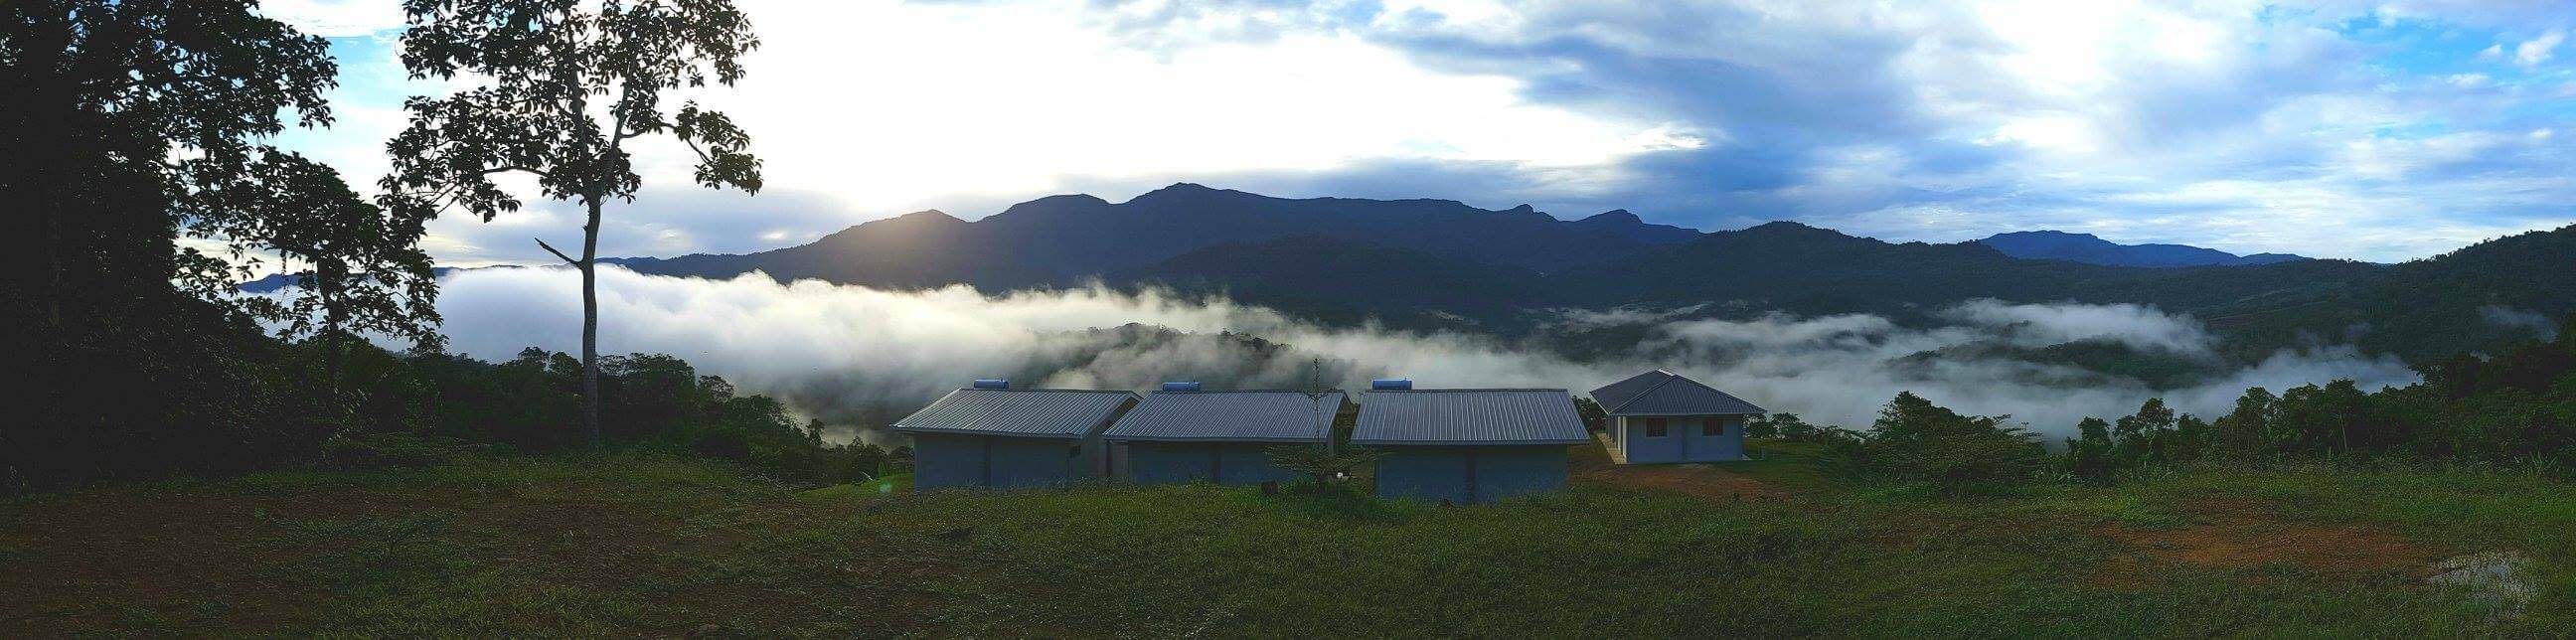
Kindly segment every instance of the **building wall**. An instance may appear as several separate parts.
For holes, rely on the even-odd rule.
[[[1745,460],[1745,437],[1744,424],[1747,416],[1735,415],[1731,416],[1710,416],[1704,419],[1713,424],[1723,424],[1723,431],[1721,435],[1695,439],[1691,443],[1692,461],[1724,462]],[[1694,431],[1693,436],[1698,438],[1698,432]]]
[[[985,455],[984,436],[931,435],[913,435],[915,462],[915,485],[917,490],[931,490],[960,487],[980,487],[985,485],[987,459]]]
[[[1568,474],[1568,451],[1565,445],[1543,445],[1539,446],[1512,446],[1480,447],[1475,450],[1475,502],[1491,502],[1534,494],[1560,491],[1564,489]]]
[[[1665,435],[1660,437],[1648,436],[1648,417],[1628,416],[1617,421],[1622,433],[1619,442],[1626,459],[1630,464],[1737,461],[1744,459],[1743,416],[1703,416],[1663,417],[1666,427]],[[1713,424],[1723,426],[1720,435],[1712,436],[1703,435],[1702,425]]]
[[[1533,494],[1563,490],[1567,476],[1567,446],[1561,445],[1457,447],[1429,446],[1382,446],[1386,454],[1377,461],[1376,478],[1377,496],[1392,498],[1409,498],[1431,501],[1446,500],[1454,504],[1485,503]]]
[[[919,491],[961,487],[986,487],[1000,489],[1063,484],[1092,475],[1084,472],[1096,464],[1094,456],[1086,455],[1085,442],[1070,439],[923,434],[914,436],[915,486]]]
[[[1295,475],[1278,468],[1270,461],[1267,450],[1271,443],[1217,442],[1165,442],[1135,441],[1126,443],[1126,479],[1142,484],[1157,484],[1208,481],[1226,484],[1257,484],[1269,481],[1291,481]]]
[[[1382,446],[1384,453],[1376,462],[1375,483],[1377,496],[1384,498],[1411,498],[1434,502],[1446,500],[1456,504],[1470,504],[1470,473],[1468,447]]]
[[[1065,484],[1086,474],[1079,473],[1088,459],[1082,452],[1082,442],[1071,439],[1003,437],[989,437],[992,448],[992,463],[989,473],[989,486],[998,489]]]

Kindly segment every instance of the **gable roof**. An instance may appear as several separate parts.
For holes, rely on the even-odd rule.
[[[1355,444],[1426,445],[1517,445],[1590,443],[1591,439],[1567,392],[1562,389],[1426,389],[1422,390],[1373,390],[1366,393],[1351,442]]]
[[[1126,413],[1104,435],[1110,439],[1172,441],[1323,442],[1330,434],[1331,423],[1346,398],[1342,391],[1325,391],[1320,399],[1300,391],[1263,390],[1259,391],[1158,391],[1150,394],[1135,408]]]
[[[1621,380],[1594,390],[1590,393],[1608,415],[1743,415],[1768,413],[1765,409],[1687,377],[1659,369]]]
[[[1124,391],[1041,389],[988,389],[960,388],[894,424],[895,431],[907,433],[950,433],[1034,437],[1080,438],[1096,432],[1138,401],[1135,393]]]

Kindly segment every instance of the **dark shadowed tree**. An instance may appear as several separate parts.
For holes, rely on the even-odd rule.
[[[2018,427],[2006,426],[2011,417],[1962,415],[1910,392],[1901,392],[1884,407],[1866,435],[1861,462],[1880,472],[1934,482],[1948,490],[2018,482],[2029,478],[2045,461],[2045,450],[2034,437]]]
[[[522,206],[493,176],[514,173],[533,177],[541,197],[575,202],[587,212],[578,259],[538,240],[540,245],[581,272],[584,305],[582,419],[586,436],[595,447],[600,439],[597,339],[596,258],[603,207],[612,200],[631,202],[640,185],[626,142],[647,135],[672,135],[698,154],[694,180],[712,188],[734,187],[755,193],[760,185],[760,163],[745,151],[750,138],[725,115],[688,102],[674,113],[665,112],[665,91],[736,82],[745,73],[737,58],[758,45],[747,17],[727,0],[407,0],[403,62],[413,77],[480,80],[480,85],[442,97],[414,97],[406,102],[411,125],[388,144],[394,171],[382,181],[388,208],[431,215],[448,206],[458,206],[486,220]]]
[[[255,14],[247,1],[14,0],[0,4],[0,85],[8,89],[0,103],[0,135],[8,144],[0,196],[12,205],[11,218],[42,244],[19,258],[33,263],[14,276],[32,279],[32,306],[46,318],[59,318],[62,305],[98,297],[98,285],[163,290],[176,278],[196,292],[220,287],[234,265],[174,245],[178,230],[230,214],[191,206],[185,195],[240,176],[259,150],[253,139],[283,132],[288,115],[304,126],[326,126],[331,118],[321,94],[333,86],[336,67],[327,54],[327,42]]]
[[[417,245],[426,231],[419,209],[393,210],[380,207],[355,194],[333,169],[291,153],[270,152],[251,165],[242,180],[209,192],[219,207],[240,213],[230,218],[232,226],[209,230],[234,241],[251,244],[281,258],[279,268],[294,275],[295,286],[284,290],[284,299],[252,298],[250,308],[279,324],[281,337],[311,336],[324,344],[326,378],[338,391],[341,355],[349,339],[362,331],[405,339],[434,350],[439,342],[432,261]]]
[[[2278,413],[2278,397],[2263,387],[2249,387],[2237,401],[2233,410],[2218,420],[2214,429],[2218,450],[2232,459],[2256,458],[2277,450],[2272,437]]]
[[[2169,455],[2170,441],[2178,425],[2177,413],[2165,405],[2161,398],[2148,398],[2134,415],[2119,418],[2115,421],[2111,432],[2121,459],[2130,464],[2166,462]]]
[[[325,41],[256,14],[249,2],[213,0],[9,0],[0,4],[0,152],[0,198],[12,236],[33,246],[6,253],[6,350],[11,367],[34,373],[21,395],[36,399],[0,427],[0,475],[17,475],[40,487],[92,478],[152,474],[179,466],[211,471],[253,462],[275,434],[259,425],[264,409],[256,370],[270,346],[233,308],[214,301],[247,266],[229,249],[204,250],[180,243],[181,235],[231,223],[240,212],[199,206],[203,189],[239,179],[257,155],[260,140],[295,124],[320,127],[331,120],[322,96],[336,72]]]
[[[2062,461],[2070,473],[2087,480],[2102,480],[2121,466],[2108,423],[2096,417],[2086,417],[2079,421],[2077,427],[2078,437],[2067,439],[2067,452]]]

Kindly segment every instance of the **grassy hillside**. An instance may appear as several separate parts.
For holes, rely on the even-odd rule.
[[[1899,486],[1843,486],[1800,460],[1800,450],[1771,446],[1768,460],[1725,472],[1685,467],[1609,468],[1587,447],[1570,494],[1501,506],[1453,509],[1325,495],[1262,496],[1256,489],[1099,487],[989,495],[921,495],[846,485],[813,490],[740,476],[728,467],[670,460],[490,461],[427,469],[360,473],[276,472],[232,480],[109,487],[0,503],[0,629],[13,636],[198,633],[556,635],[1476,635],[1500,636],[1786,634],[1877,636],[2040,635],[2545,635],[2576,623],[2576,491],[2528,476],[2424,471],[2198,471],[2105,488],[2057,486],[2014,497],[1936,498]],[[2469,589],[2427,583],[2433,560],[2494,549],[2521,552],[2536,591],[2518,617]]]

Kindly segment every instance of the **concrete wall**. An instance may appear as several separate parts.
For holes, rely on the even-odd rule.
[[[1567,446],[1559,445],[1455,447],[1431,446],[1384,446],[1385,455],[1376,463],[1376,495],[1391,498],[1410,498],[1432,501],[1447,500],[1454,504],[1486,503],[1537,493],[1563,490],[1567,476]]]
[[[962,487],[984,487],[1000,489],[1063,484],[1092,476],[1099,457],[1088,452],[1098,448],[1074,439],[922,434],[914,436],[915,484],[918,491]]]
[[[1274,443],[1216,442],[1171,442],[1133,441],[1125,444],[1125,478],[1140,484],[1182,483],[1196,481],[1207,481],[1228,484],[1257,484],[1269,481],[1285,482],[1297,479],[1295,474],[1279,469],[1270,460],[1266,449]]]
[[[1568,474],[1568,451],[1565,445],[1536,446],[1478,447],[1474,454],[1476,475],[1475,502],[1490,502],[1534,494],[1564,490]]]
[[[1744,459],[1743,416],[1693,416],[1661,417],[1666,427],[1664,437],[1648,436],[1648,417],[1626,416],[1616,419],[1616,426],[1621,432],[1618,442],[1628,463],[1633,464],[1736,461]],[[1706,435],[1702,427],[1711,425],[1721,427],[1719,435]]]
[[[923,491],[958,487],[985,487],[987,462],[983,436],[930,435],[913,435],[916,489]]]

